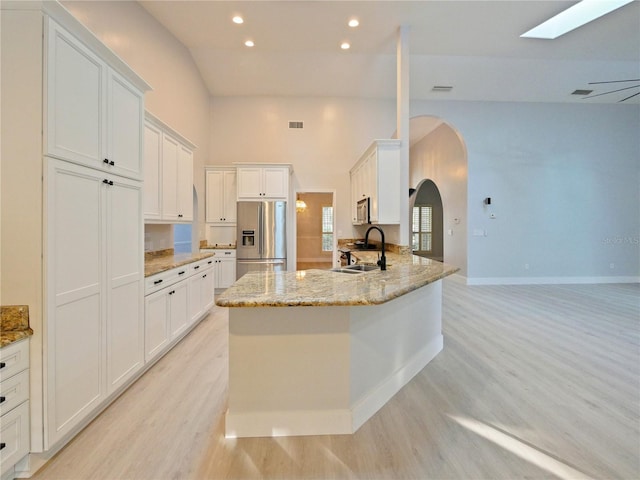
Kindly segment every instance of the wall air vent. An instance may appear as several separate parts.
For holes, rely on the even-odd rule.
[[[432,87],[432,91],[437,92],[449,92],[451,91],[453,87],[452,86],[448,86],[436,85]]]
[[[292,129],[302,129],[303,127],[303,122],[301,121],[290,121],[289,124],[289,128]]]
[[[571,93],[571,95],[575,95],[582,96],[591,94],[593,91],[594,90],[581,89],[577,89]]]

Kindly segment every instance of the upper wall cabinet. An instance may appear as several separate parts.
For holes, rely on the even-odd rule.
[[[400,224],[400,201],[405,198],[400,183],[400,140],[375,140],[350,171],[351,185],[351,203],[353,223],[357,225],[357,202],[366,198],[370,198],[370,209],[369,214],[371,223],[388,224]]]
[[[245,200],[280,199],[287,200],[289,195],[289,177],[291,173],[290,165],[286,164],[258,165],[238,165],[237,174],[237,196],[238,200]]]
[[[206,167],[205,171],[206,181],[206,222],[220,224],[236,224],[236,211],[237,187],[236,180],[237,176],[235,167]]]
[[[46,124],[45,153],[51,156],[137,180],[142,180],[142,123],[144,104],[142,92],[111,68],[91,50],[51,19],[48,19],[46,102]]]
[[[144,128],[144,158],[145,168],[144,191],[144,217],[146,223],[185,223],[193,221],[193,153],[194,145],[162,122],[147,112]]]

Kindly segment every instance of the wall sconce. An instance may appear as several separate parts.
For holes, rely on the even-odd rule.
[[[296,212],[303,212],[305,209],[306,211],[307,206],[305,202],[299,198],[299,194],[296,201]]]
[[[491,199],[490,197],[486,197],[484,200],[484,204],[487,205],[491,205]]]

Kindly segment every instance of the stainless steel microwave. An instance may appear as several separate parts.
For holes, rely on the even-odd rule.
[[[370,216],[370,198],[368,197],[357,202],[357,223],[363,224],[367,224],[371,223]]]

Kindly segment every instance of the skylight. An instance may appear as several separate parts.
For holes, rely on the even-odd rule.
[[[521,37],[530,38],[554,39],[564,34],[590,22],[633,1],[634,0],[583,0],[578,3],[563,11],[546,21],[521,35]]]

